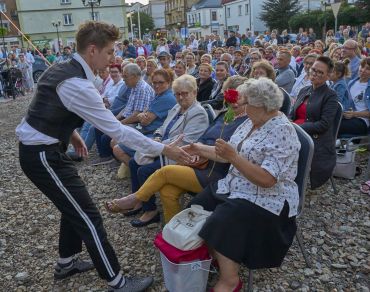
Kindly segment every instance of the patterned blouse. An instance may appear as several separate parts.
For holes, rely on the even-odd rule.
[[[246,178],[232,165],[230,167],[226,177],[218,181],[218,188],[217,193],[223,194],[230,193],[229,199],[239,198],[247,200],[277,215],[281,214],[285,201],[289,203],[289,217],[297,215],[299,199],[298,188],[294,181],[297,173],[298,159],[300,144],[298,137],[294,128],[285,115],[282,114],[267,121],[263,126],[256,130],[248,137],[247,137],[253,126],[252,121],[249,119],[239,126],[234,133],[229,142],[238,152],[242,156],[254,164],[259,165],[277,179],[277,183],[272,188],[265,188],[255,185]]]

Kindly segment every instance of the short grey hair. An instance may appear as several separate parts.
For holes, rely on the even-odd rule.
[[[141,71],[140,67],[136,64],[131,63],[126,65],[125,65],[123,70],[129,75],[134,75],[132,76],[140,77],[141,75]]]
[[[243,84],[238,87],[237,90],[241,96],[248,99],[248,104],[257,107],[264,107],[268,113],[269,112],[280,109],[282,105],[283,101],[283,93],[275,83],[271,80],[262,76],[261,78],[257,79],[250,78]]]
[[[176,89],[183,88],[187,90],[189,90],[189,92],[192,92],[197,91],[197,85],[196,80],[193,76],[186,74],[185,74],[175,79],[172,85],[173,92],[174,91],[176,91]]]

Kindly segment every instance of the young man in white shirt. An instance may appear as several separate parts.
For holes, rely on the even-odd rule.
[[[134,278],[123,277],[117,257],[107,238],[100,213],[91,198],[73,163],[64,153],[70,141],[80,156],[87,156],[86,145],[75,129],[81,126],[84,120],[91,124],[119,142],[138,151],[155,155],[163,154],[171,158],[185,163],[191,160],[186,153],[175,145],[166,146],[147,138],[132,128],[122,125],[104,105],[103,100],[93,84],[95,78],[93,71],[103,70],[114,61],[114,42],[119,39],[119,31],[117,27],[100,22],[87,22],[79,28],[76,36],[77,52],[72,59],[64,63],[56,64],[48,69],[39,80],[37,90],[26,115],[16,130],[19,141],[19,158],[21,167],[27,176],[53,203],[61,213],[61,222],[59,244],[59,258],[55,267],[54,278],[63,279],[77,273],[85,272],[95,267],[100,277],[108,281],[108,291],[143,291],[153,283],[152,277]],[[82,242],[84,242],[93,262],[79,260],[78,255],[82,249]]]

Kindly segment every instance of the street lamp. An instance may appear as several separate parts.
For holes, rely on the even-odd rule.
[[[95,20],[94,17],[94,7],[99,7],[101,3],[101,0],[82,0],[82,4],[86,7],[89,7],[90,5],[92,18],[93,22]]]
[[[177,23],[178,29],[179,39],[181,39],[181,23],[179,22]]]
[[[58,45],[57,47],[59,53],[60,51],[60,43],[59,32],[59,28],[61,24],[61,22],[59,19],[57,22],[53,21],[50,23],[56,28],[57,34],[57,41]]]

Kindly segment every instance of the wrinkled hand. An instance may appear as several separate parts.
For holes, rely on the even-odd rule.
[[[137,116],[138,119],[141,124],[146,123],[149,121],[149,118],[146,112],[141,112],[143,113],[139,113]]]
[[[235,161],[236,157],[237,157],[237,153],[233,147],[222,139],[217,139],[215,145],[215,151],[216,155],[229,162]]]
[[[184,146],[182,146],[182,149],[188,153],[189,154],[193,156],[200,156],[201,152],[200,154],[200,144],[196,143],[192,143]]]
[[[87,157],[88,155],[88,151],[84,141],[79,134],[76,131],[72,134],[71,139],[71,143],[73,146],[77,155],[81,157]]]
[[[177,145],[180,145],[182,141],[184,135],[180,135],[177,139],[173,141],[169,144],[165,146],[162,153],[169,158],[178,162],[181,164],[186,164],[190,163],[192,159],[191,155],[190,155]]]
[[[355,112],[351,111],[347,111],[343,113],[343,117],[346,119],[350,119],[355,117]]]

